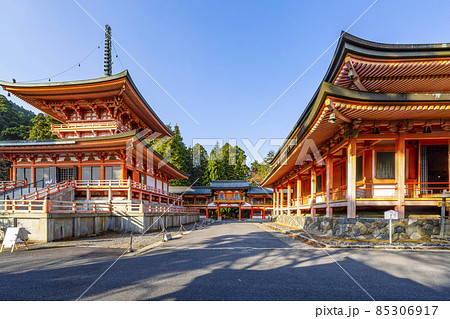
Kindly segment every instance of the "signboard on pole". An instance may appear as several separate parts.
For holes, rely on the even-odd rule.
[[[389,219],[389,243],[392,244],[392,219],[398,219],[398,212],[393,210],[389,210],[384,213],[384,217],[385,219]]]
[[[23,241],[27,249],[28,249],[27,240],[25,233],[22,228],[18,227],[8,227],[5,234],[2,244],[0,248],[0,252],[2,252],[4,247],[5,248],[11,248],[11,252],[13,252],[15,247],[16,249],[17,247],[17,243],[22,243]]]
[[[398,212],[393,210],[389,210],[384,213],[384,218],[387,219],[398,219]]]

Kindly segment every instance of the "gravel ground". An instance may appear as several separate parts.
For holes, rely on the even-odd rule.
[[[103,248],[120,248],[125,249],[129,247],[130,243],[130,234],[128,233],[107,232],[99,235],[91,235],[79,238],[69,238],[47,243],[33,243],[28,246],[41,248],[60,247],[80,247]],[[163,240],[163,232],[153,232],[151,233],[147,233],[143,235],[139,233],[133,234],[133,249],[139,249],[146,246],[160,242]],[[191,224],[183,225],[183,231],[190,231],[202,224],[202,222]],[[170,228],[165,231],[173,236],[180,233],[180,226],[176,227]]]

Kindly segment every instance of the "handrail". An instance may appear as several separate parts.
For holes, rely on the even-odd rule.
[[[393,199],[397,198],[398,191],[398,186],[397,182],[393,181],[394,182],[376,182],[364,183],[357,185],[356,190],[356,199],[378,199],[382,198],[389,199]]]
[[[39,189],[35,191],[20,197],[16,199],[19,200],[33,200],[45,198],[50,195],[54,194],[70,187],[75,187],[75,185],[74,181],[70,180],[66,180],[66,181],[55,184]]]
[[[28,183],[24,180],[19,180],[15,181],[0,181],[0,193],[2,193],[16,188],[25,186]]]
[[[116,187],[123,188],[128,188],[132,187],[137,189],[151,192],[155,194],[167,196],[178,200],[182,200],[182,196],[178,195],[162,190],[158,189],[154,187],[128,180],[67,180],[62,182],[45,187],[36,191],[20,197],[20,199],[28,200],[35,199],[43,198],[70,187],[81,188],[112,188]]]
[[[411,182],[405,182],[405,198],[423,198],[432,197],[436,194],[441,194],[445,190],[449,190],[450,186],[449,182],[424,182],[415,181]]]
[[[245,196],[241,196],[237,199],[236,200],[233,196],[233,198],[219,198],[218,196],[214,196],[213,199],[215,201],[227,201],[234,202],[232,201],[237,202],[246,201],[247,199],[247,197]]]
[[[87,202],[51,201],[53,200],[0,200],[0,213],[100,213],[113,213],[115,207],[122,207],[122,204],[118,204]],[[129,213],[135,212],[142,213],[199,213],[199,208],[188,208],[180,206],[170,206],[155,204],[142,204],[125,204],[126,210]]]
[[[36,181],[30,184],[25,180],[22,186],[18,186],[14,188],[12,188],[2,193],[3,197],[3,199],[7,199],[7,197],[9,197],[8,193],[13,192],[13,196],[18,188],[19,190],[20,188],[20,195],[23,196],[24,191],[22,191],[26,188],[28,188],[28,192],[30,193],[31,192],[31,188],[37,188],[37,184],[42,183],[42,187],[44,187],[44,179],[41,180],[37,181]]]
[[[116,127],[121,129],[122,130],[126,129],[124,125],[121,123],[117,121],[110,121],[112,120],[104,121],[100,121],[94,122],[71,123],[63,124],[52,124],[51,129],[55,129],[57,130],[62,129],[66,129],[87,128],[87,129],[95,127],[106,127],[104,128],[111,127]]]

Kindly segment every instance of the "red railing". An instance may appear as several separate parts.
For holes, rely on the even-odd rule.
[[[14,189],[14,188],[23,187],[27,185],[26,181],[20,180],[16,181],[0,181],[0,193]]]
[[[315,203],[322,203],[326,202],[326,191],[320,191],[322,192],[318,192],[314,193],[315,199]]]
[[[405,198],[427,198],[434,197],[438,194],[442,194],[444,190],[448,190],[450,187],[449,182],[421,182],[415,181],[413,182],[407,182],[405,188]]]
[[[397,197],[397,182],[374,182],[368,183],[364,182],[362,183],[357,183],[356,188],[356,199],[393,199]]]
[[[180,195],[174,194],[167,191],[155,188],[156,187],[148,186],[148,185],[136,182],[131,182],[131,186],[138,189],[142,190],[146,190],[156,194],[167,196],[178,199],[182,200],[182,196]]]
[[[119,122],[115,121],[98,121],[96,122],[83,122],[79,123],[57,124],[52,124],[51,129],[54,130],[62,130],[83,129],[89,129],[96,128],[103,129],[114,128],[118,128],[123,132],[127,130],[125,126]]]
[[[330,189],[330,195],[331,201],[345,200],[347,195],[347,185],[340,185],[342,186],[335,187]]]
[[[32,200],[34,201],[26,200],[0,200],[0,213],[43,213],[47,210],[46,205],[44,200]]]
[[[75,187],[75,181],[69,180],[63,182],[51,185],[50,186],[39,189],[36,191],[25,195],[19,198],[16,199],[18,200],[36,200],[45,198],[50,195],[57,193],[63,190],[68,188]]]
[[[61,201],[39,200],[0,200],[0,213],[113,213],[117,208],[122,214],[124,210],[127,213],[153,213],[157,214],[188,213],[199,213],[199,208],[189,208],[178,206],[151,204],[119,204],[99,203],[77,202]]]
[[[143,184],[127,180],[68,180],[63,182],[57,183],[28,194],[21,197],[18,199],[24,200],[41,199],[70,187],[81,188],[101,188],[105,189],[114,188],[133,188],[149,192],[157,195],[161,195],[173,198],[174,199],[181,200],[182,196],[178,195]]]

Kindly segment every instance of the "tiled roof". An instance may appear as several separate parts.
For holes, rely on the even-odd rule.
[[[250,187],[247,192],[247,194],[251,194],[255,195],[258,194],[269,195],[271,196],[273,192],[273,189],[271,188],[265,188],[257,186],[250,186]]]
[[[216,180],[210,182],[210,188],[213,189],[238,189],[249,188],[250,186],[249,182],[244,180]]]
[[[170,186],[169,188],[169,192],[176,194],[183,195],[211,195],[211,190],[209,187],[201,186],[193,186],[189,187],[185,186]]]

